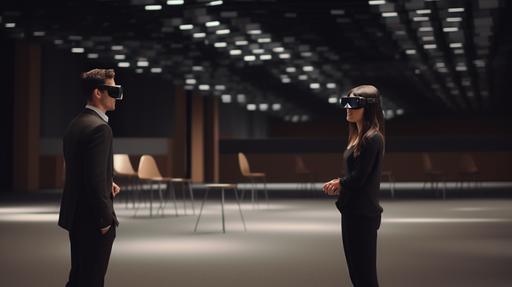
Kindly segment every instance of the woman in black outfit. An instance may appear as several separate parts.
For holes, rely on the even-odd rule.
[[[354,88],[348,92],[348,96],[340,98],[340,102],[347,111],[347,120],[349,124],[349,135],[347,148],[344,153],[347,174],[343,177],[334,179],[324,184],[323,189],[326,194],[339,196],[336,205],[342,215],[342,237],[344,250],[351,280],[354,287],[374,287],[378,286],[376,262],[377,244],[377,231],[380,227],[382,208],[379,204],[378,192],[380,187],[381,167],[384,149],[384,120],[378,90],[372,85],[362,85]]]

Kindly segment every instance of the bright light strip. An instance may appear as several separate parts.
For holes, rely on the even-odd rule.
[[[237,94],[237,102],[240,103],[244,103],[246,102],[246,98],[245,94]]]
[[[427,44],[423,46],[425,49],[433,49],[437,48],[437,45],[435,44]]]
[[[211,22],[206,22],[205,25],[207,27],[212,27],[219,26],[220,24],[220,22],[218,21],[209,21]]]
[[[290,83],[291,81],[291,79],[289,78],[281,78],[282,83]]]
[[[100,56],[96,53],[89,53],[88,55],[87,53],[87,58],[91,59],[95,59],[99,57]]]
[[[240,46],[247,45],[248,43],[249,42],[245,40],[241,40],[239,41],[235,41],[235,45]]]
[[[192,66],[192,71],[203,71],[204,69],[202,66],[198,65],[194,66]]]
[[[443,27],[443,32],[456,32],[458,31],[458,27],[445,27],[444,29]]]
[[[191,24],[183,24],[179,26],[180,30],[189,30],[193,29],[193,25]]]
[[[303,69],[303,71],[310,72],[314,70],[315,69],[311,66],[304,66]]]
[[[419,14],[430,14],[431,12],[431,10],[429,9],[423,9],[419,10],[416,10],[416,13]]]
[[[256,104],[247,104],[247,110],[251,111],[255,111],[257,107],[256,108]]]
[[[206,34],[204,33],[194,33],[193,36],[193,38],[202,38],[206,37]]]
[[[463,46],[462,43],[450,43],[449,46],[451,48],[461,48]]]
[[[145,5],[145,10],[148,11],[152,11],[161,10],[162,8],[162,6],[160,5]]]
[[[287,71],[285,72],[292,73],[296,72],[296,68],[294,67],[287,67],[286,70]]]
[[[235,50],[230,50],[230,55],[241,55],[242,53],[242,51],[238,49],[233,49]]]
[[[272,56],[268,54],[263,54],[265,55],[261,55],[260,58],[262,60],[268,60],[272,59]]]
[[[162,68],[151,68],[150,71],[152,73],[161,73],[162,72]]]
[[[382,5],[386,3],[384,0],[371,0],[367,3],[370,5]]]
[[[290,54],[286,53],[282,53],[284,54],[279,54],[279,58],[284,59],[289,59],[290,58]]]
[[[260,103],[259,106],[259,110],[262,111],[267,111],[269,107],[270,106],[266,103]]]
[[[9,23],[5,23],[5,27],[8,28],[12,28],[16,27],[16,23],[11,23],[13,22]]]
[[[118,55],[114,55],[114,59],[117,60],[123,60],[127,57],[124,55],[120,54]]]
[[[414,49],[409,49],[405,51],[407,55],[412,55],[416,54],[416,50]]]
[[[421,38],[423,39],[421,40],[426,41],[433,41],[436,39],[432,36],[425,36]]]
[[[450,17],[445,19],[447,20],[445,21],[450,22],[458,22],[462,21],[462,18],[460,17]]]
[[[250,30],[246,33],[253,35],[257,35],[262,33],[262,31],[257,29],[253,30]]]
[[[463,8],[450,8],[449,7],[448,12],[452,13],[463,12],[466,10]]]
[[[215,90],[225,90],[226,88],[226,86],[224,85],[215,85]]]
[[[230,32],[230,30],[228,29],[220,29],[222,30],[217,30],[216,33],[218,35],[222,35],[229,34]]]
[[[130,67],[130,63],[128,62],[119,62],[118,64],[118,68],[119,67],[125,68]]]
[[[227,43],[225,42],[216,42],[218,43],[214,43],[214,47],[219,48],[227,47]]]
[[[328,83],[327,82],[326,87],[330,89],[335,89],[336,88],[336,84],[334,83]]]
[[[43,31],[34,31],[33,35],[36,36],[45,36],[45,32]]]
[[[201,85],[199,85],[199,90],[205,91],[210,90],[210,86],[205,84]]]
[[[299,75],[298,79],[299,77],[299,80],[307,80],[308,78],[308,76],[306,75]]]
[[[273,52],[280,53],[284,52],[284,48],[282,47],[276,47],[272,49]]]
[[[384,12],[380,15],[382,15],[382,17],[394,17],[398,16],[398,13],[396,12]]]
[[[263,54],[264,53],[264,49],[254,49],[253,48],[252,53],[257,54]]]
[[[113,45],[112,47],[111,45],[111,50],[117,51],[122,50],[125,48],[121,45]]]
[[[301,52],[301,56],[304,57],[311,57],[312,55],[312,53],[308,51],[304,51],[306,52]]]
[[[310,86],[311,89],[319,89],[320,88],[320,84],[318,83],[311,83]]]
[[[433,28],[431,27],[421,27],[420,26],[419,31],[424,32],[433,31]]]
[[[222,96],[221,94],[221,99],[223,103],[231,103],[232,101],[232,96],[229,94],[223,94]]]
[[[336,104],[338,100],[338,97],[334,96],[330,96],[332,97],[329,97],[328,102],[332,104]]]
[[[272,110],[275,111],[281,110],[282,107],[280,103],[275,103],[273,104],[272,105]]]
[[[261,38],[257,39],[257,42],[260,43],[270,43],[271,41],[271,39],[269,38]]]
[[[427,21],[430,19],[427,17],[413,17],[413,21],[417,21],[415,22],[422,21]]]
[[[186,79],[185,82],[187,85],[195,85],[197,82],[197,80],[195,79]]]
[[[182,0],[168,0],[167,3],[167,5],[183,5],[184,3],[184,1]]]
[[[219,1],[221,0],[217,1],[212,1],[207,5],[212,6],[222,5],[223,3],[223,1]]]
[[[134,71],[137,71],[135,72],[139,74],[143,73],[143,69],[139,68]]]
[[[84,53],[85,49],[84,51],[84,48],[72,48],[71,51],[73,53]]]
[[[257,58],[253,55],[246,55],[248,56],[244,56],[244,61],[250,62],[251,61],[255,61],[256,59]]]

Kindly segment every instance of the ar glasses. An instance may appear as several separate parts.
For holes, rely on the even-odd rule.
[[[122,100],[123,98],[123,87],[122,89],[121,85],[110,85],[102,84],[98,86],[98,89],[102,90],[106,90],[109,96],[117,100]]]
[[[358,109],[363,108],[368,104],[378,103],[378,99],[376,98],[369,98],[357,96],[350,97],[346,96],[343,96],[339,98],[339,103],[343,108],[348,109]]]

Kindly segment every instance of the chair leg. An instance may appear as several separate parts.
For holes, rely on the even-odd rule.
[[[263,179],[264,191],[267,207],[268,209],[269,205],[269,199],[267,185],[267,181],[265,176]]]
[[[240,214],[244,229],[244,233],[245,232],[247,231],[244,217],[243,216],[242,210],[241,209],[240,202],[238,196],[238,192],[236,188],[234,190],[236,202],[237,202],[238,208]]]
[[[192,209],[193,213],[194,216],[195,214],[195,210],[194,197],[193,190],[191,186],[191,182],[187,182],[191,204]]]
[[[196,232],[198,227],[199,222],[202,214],[204,205],[207,198],[209,189],[206,189],[204,197],[202,201],[198,217],[196,221],[195,227],[194,228],[194,232]]]
[[[176,197],[176,193],[173,185],[171,183],[172,188],[173,200],[174,201],[175,213],[176,217],[178,217],[179,216],[178,211],[177,201]]]
[[[223,187],[221,190],[221,206],[222,222],[222,228],[224,234],[225,232],[225,214],[224,210],[225,194]]]

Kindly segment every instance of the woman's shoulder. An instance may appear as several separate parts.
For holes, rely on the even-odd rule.
[[[366,135],[366,144],[369,145],[382,146],[384,142],[384,136],[378,131],[373,131]]]

